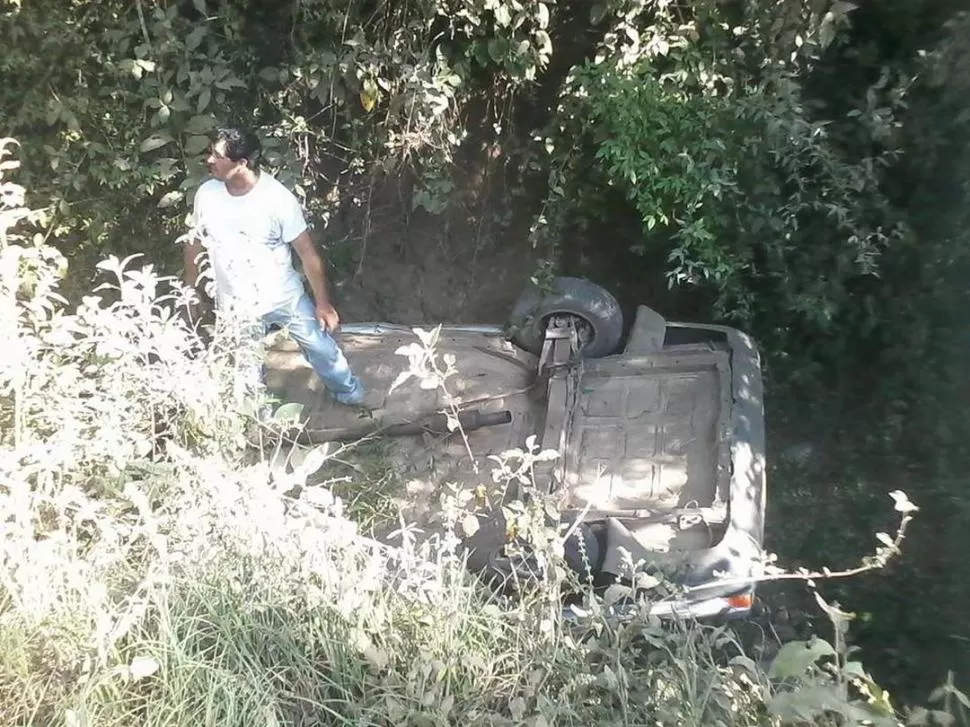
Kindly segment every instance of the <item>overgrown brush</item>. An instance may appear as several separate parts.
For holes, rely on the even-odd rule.
[[[254,394],[238,384],[236,360],[241,343],[223,330],[206,346],[180,315],[186,295],[176,282],[110,258],[101,265],[115,279],[71,313],[57,293],[58,255],[40,239],[28,240],[12,226],[28,217],[21,190],[3,181],[4,238],[0,252],[0,318],[5,352],[0,362],[0,517],[3,523],[0,610],[0,723],[7,725],[423,725],[638,725],[848,724],[864,718],[897,725],[892,709],[859,665],[820,640],[783,647],[768,670],[746,656],[730,629],[658,623],[648,617],[608,618],[603,602],[588,593],[584,620],[564,620],[555,581],[519,601],[497,601],[468,577],[451,530],[422,544],[393,549],[363,537],[325,485],[306,487],[307,478],[328,466],[325,447],[303,452],[298,467],[278,467],[276,452],[252,446]],[[442,504],[453,526],[463,510],[453,499]]]

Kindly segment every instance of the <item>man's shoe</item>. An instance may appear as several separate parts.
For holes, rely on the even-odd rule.
[[[358,384],[357,388],[351,392],[343,393],[334,393],[333,397],[335,401],[342,405],[354,408],[365,409],[372,411],[381,407],[383,403],[383,396],[379,396],[376,392],[365,391],[363,387]]]

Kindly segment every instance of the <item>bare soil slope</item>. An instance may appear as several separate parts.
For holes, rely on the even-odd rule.
[[[448,209],[434,215],[421,208],[411,211],[407,196],[402,197],[400,180],[386,180],[374,186],[364,203],[335,218],[319,237],[328,250],[332,281],[342,318],[350,323],[383,321],[403,324],[460,323],[504,323],[516,298],[535,269],[538,256],[527,239],[532,210],[521,199],[514,204],[500,192],[492,191],[480,172],[467,173],[463,189],[451,195]]]

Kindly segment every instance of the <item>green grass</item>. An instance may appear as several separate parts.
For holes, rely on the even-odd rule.
[[[469,576],[450,541],[427,542],[420,552],[390,550],[359,536],[336,502],[324,508],[321,498],[282,494],[259,463],[243,467],[214,456],[184,458],[149,489],[163,493],[169,504],[135,514],[125,507],[101,516],[98,536],[64,529],[65,547],[47,551],[29,529],[13,530],[4,542],[5,556],[20,551],[46,575],[35,604],[27,608],[31,580],[18,581],[0,613],[0,723],[14,725],[195,726],[290,725],[610,724],[763,725],[778,695],[798,694],[798,685],[834,691],[835,683],[821,671],[810,670],[792,682],[794,690],[773,681],[744,651],[731,629],[676,624],[665,627],[641,617],[622,624],[603,617],[599,600],[588,598],[589,619],[575,624],[559,618],[557,584],[517,601],[498,601]],[[128,533],[120,542],[105,535],[112,532]]]
[[[346,506],[347,515],[360,525],[363,531],[371,534],[385,532],[398,525],[400,508],[403,498],[407,496],[405,485],[392,459],[394,443],[386,439],[373,439],[352,445],[347,451],[335,455],[327,472],[325,481],[334,495],[342,499]]]

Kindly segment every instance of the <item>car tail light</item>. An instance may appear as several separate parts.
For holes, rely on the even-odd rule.
[[[751,609],[753,606],[753,594],[749,592],[726,597],[725,601],[733,608],[740,609]]]

